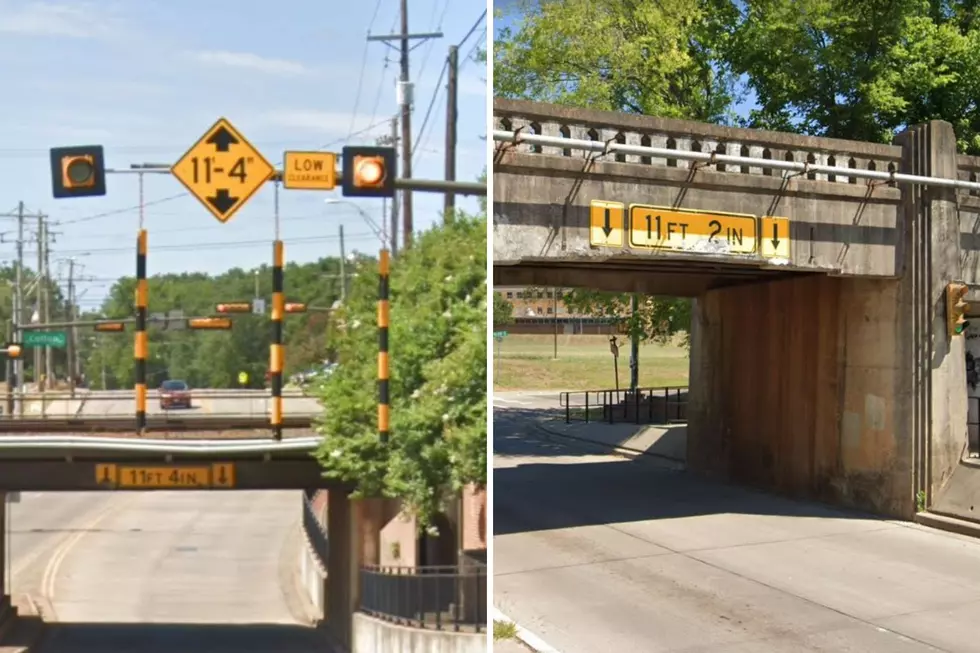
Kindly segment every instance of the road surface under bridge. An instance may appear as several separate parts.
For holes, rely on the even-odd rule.
[[[3,635],[3,646],[33,643],[32,653],[74,653],[80,651],[119,653],[126,651],[208,653],[215,651],[278,651],[292,653],[333,652],[322,630],[311,627],[313,612],[294,572],[304,543],[301,527],[301,493],[293,491],[219,493],[187,492],[128,493],[22,493],[18,503],[8,504],[12,599],[23,617]],[[29,617],[40,612],[44,623]]]

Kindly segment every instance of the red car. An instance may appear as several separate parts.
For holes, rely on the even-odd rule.
[[[192,404],[190,389],[187,383],[181,380],[168,380],[162,384],[159,391],[160,397],[160,406],[161,410],[165,410],[178,407],[191,408]]]

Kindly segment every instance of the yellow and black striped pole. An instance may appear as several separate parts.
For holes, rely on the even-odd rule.
[[[147,322],[148,296],[147,267],[147,232],[144,228],[138,231],[136,273],[136,300],[135,345],[134,349],[135,371],[136,429],[139,434],[144,434],[146,426],[146,401],[147,397],[146,374],[146,365],[148,353]]]
[[[271,311],[272,329],[270,351],[270,382],[272,398],[271,403],[270,425],[273,431],[273,435],[276,440],[282,440],[282,418],[283,414],[282,393],[283,380],[282,375],[284,362],[283,331],[282,323],[285,310],[285,302],[283,293],[284,277],[284,249],[282,240],[275,240],[273,245],[272,292],[272,306]]]
[[[380,443],[387,444],[389,435],[390,403],[389,374],[389,273],[390,262],[388,250],[383,248],[380,252],[379,265],[378,326],[379,334],[378,371],[378,426]]]

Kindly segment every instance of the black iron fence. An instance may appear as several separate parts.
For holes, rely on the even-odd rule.
[[[485,632],[487,618],[486,587],[486,566],[471,559],[461,566],[365,566],[360,570],[361,582],[360,611],[377,618],[402,625],[427,629],[475,632]]]
[[[968,397],[968,415],[967,419],[968,433],[968,454],[971,458],[980,456],[980,397]]]
[[[313,501],[317,495],[317,490],[305,490],[303,497],[303,529],[315,553],[325,568],[327,566],[329,547],[328,535],[326,526],[322,521],[314,506]]]
[[[638,388],[636,392],[629,390],[594,390],[572,391],[560,393],[560,405],[564,409],[566,424],[573,421],[598,422],[631,422],[637,424],[663,424],[686,421],[688,388],[684,386],[676,387],[660,387]]]

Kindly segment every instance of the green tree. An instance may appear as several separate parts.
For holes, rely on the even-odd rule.
[[[473,217],[458,213],[455,220],[421,234],[391,265],[390,336],[391,412],[390,441],[382,446],[378,437],[376,384],[377,330],[376,306],[377,262],[364,259],[357,264],[358,274],[344,307],[338,310],[334,341],[340,364],[316,392],[328,409],[319,421],[318,429],[325,439],[317,454],[328,477],[355,483],[359,496],[400,497],[425,526],[449,494],[467,483],[486,483],[486,322],[487,300],[486,270],[487,216]]]
[[[759,107],[751,112],[748,126],[867,141],[890,142],[894,134],[907,126],[938,118],[952,123],[962,152],[980,154],[980,11],[975,0],[859,0],[766,0],[741,4],[742,9],[726,43],[727,58],[735,71],[746,75],[748,88],[756,94]]]
[[[614,293],[581,289],[576,289],[566,293],[563,300],[569,311],[587,314],[608,319],[624,326],[627,333],[631,335],[636,334],[643,340],[651,340],[662,343],[668,343],[676,333],[684,333],[683,345],[689,345],[689,334],[691,318],[691,300],[687,298],[655,297],[639,296],[636,312],[632,311],[632,295],[628,293]]]
[[[493,325],[504,325],[514,323],[513,309],[513,304],[506,299],[501,292],[493,292]]]
[[[634,0],[555,0],[548,2],[525,2],[518,5],[521,18],[517,29],[503,29],[494,42],[494,92],[496,96],[527,99],[592,108],[716,122],[730,121],[735,79],[722,55],[737,12],[732,3],[718,0]]]

